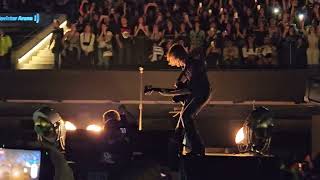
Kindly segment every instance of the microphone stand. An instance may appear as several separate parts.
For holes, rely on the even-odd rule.
[[[144,92],[143,83],[143,69],[144,71],[143,67],[139,67],[140,77],[140,97],[139,102],[140,100],[139,105],[139,114],[138,129],[140,131],[142,131],[142,120],[143,104],[143,90]]]

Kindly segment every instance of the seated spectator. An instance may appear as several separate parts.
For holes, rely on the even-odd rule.
[[[250,66],[255,65],[257,65],[257,61],[259,60],[258,55],[258,48],[256,47],[255,40],[254,36],[250,35],[247,38],[247,40],[246,45],[242,48],[242,52],[244,63],[245,64]]]
[[[264,40],[264,45],[260,47],[258,51],[259,51],[260,57],[258,63],[260,65],[275,65],[277,64],[276,59],[277,61],[277,56],[276,47],[272,45],[271,39],[269,37],[265,37]]]
[[[190,31],[193,27],[192,28],[192,24],[189,17],[188,13],[184,12],[183,15],[183,22],[185,25],[185,29],[187,32],[191,32]]]
[[[216,67],[217,63],[222,63],[220,62],[221,56],[221,49],[216,46],[216,42],[215,41],[211,41],[210,45],[207,49],[206,53],[207,59],[206,57],[207,61],[208,67]]]
[[[258,27],[255,31],[255,38],[256,36],[255,41],[257,46],[259,47],[263,45],[264,43],[264,39],[267,34],[267,32],[265,28],[265,24],[264,24],[263,20],[259,19],[259,22]]]
[[[278,43],[280,36],[280,32],[279,28],[276,23],[276,20],[274,18],[270,18],[269,23],[268,34],[271,38],[272,43],[274,44]]]
[[[171,19],[168,19],[167,22],[166,27],[163,34],[164,34],[164,38],[168,41],[173,41],[177,36],[177,32],[174,27],[173,23]]]
[[[299,37],[297,41],[296,52],[296,60],[297,61],[293,62],[293,66],[298,68],[302,68],[306,67],[307,63],[307,45],[306,41],[303,37]]]
[[[0,62],[0,70],[3,69],[9,69],[11,64],[10,56],[9,54],[10,50],[12,47],[12,41],[10,36],[6,35],[2,29],[0,29]]]
[[[71,30],[66,33],[63,38],[63,46],[64,48],[62,52],[63,58],[63,67],[71,68],[76,66],[79,63],[80,59],[81,52],[80,45],[80,35],[78,31],[77,33],[77,29],[76,24],[72,24],[71,26]]]
[[[147,25],[146,25],[144,21],[144,17],[142,16],[140,17],[139,17],[138,21],[138,25],[135,26],[134,35],[134,37],[141,36],[147,36],[148,38],[149,34],[149,30]]]
[[[112,58],[113,54],[112,39],[113,35],[109,28],[107,24],[101,24],[101,26],[99,34],[97,38],[97,42],[98,62],[98,67],[101,68],[108,69],[110,65],[110,62]]]
[[[144,65],[147,59],[147,57],[146,55],[148,50],[148,46],[149,44],[147,43],[150,35],[149,32],[148,26],[145,23],[144,17],[142,16],[138,18],[138,24],[135,26],[134,31],[134,46],[140,51],[135,51],[135,54],[136,64],[140,65]]]
[[[235,38],[234,38],[236,41],[238,46],[242,48],[245,44],[246,33],[246,29],[242,29],[240,26],[240,24],[241,23],[237,22],[235,24]]]
[[[177,39],[182,41],[183,42],[183,46],[186,47],[188,47],[190,43],[189,40],[188,32],[186,30],[186,25],[185,23],[181,23],[179,27],[178,36],[177,34]]]
[[[202,48],[203,48],[203,47],[205,40],[205,33],[204,31],[200,29],[200,25],[199,21],[196,21],[195,24],[195,29],[190,32],[190,46],[191,50],[193,49]]]
[[[152,54],[150,58],[151,58],[151,62],[154,62],[159,60],[162,59],[163,55],[164,55],[164,51],[162,47],[161,46],[163,35],[163,34],[160,30],[159,32],[159,27],[156,23],[153,27],[153,30],[151,35],[150,38],[151,39],[153,43],[153,47]]]
[[[118,47],[118,57],[117,61],[119,61],[115,64],[122,65],[130,65],[132,62],[132,31],[128,23],[128,22],[127,18],[123,17],[122,16],[121,21],[120,30],[119,28],[116,35],[116,39]]]
[[[282,34],[280,45],[279,61],[279,65],[282,67],[287,67],[291,66],[293,62],[296,62],[296,55],[295,57],[296,49],[296,44],[297,38],[296,31],[294,27],[287,24],[286,26],[285,24],[284,30]]]
[[[160,12],[158,12],[157,15],[155,23],[158,27],[159,29],[163,29],[165,26],[165,22],[163,18],[163,14]]]
[[[82,52],[81,63],[83,66],[84,67],[88,68],[93,66],[94,62],[94,50],[95,34],[93,34],[91,30],[91,26],[89,24],[85,26],[84,32],[80,34],[80,45]]]
[[[143,13],[146,18],[146,24],[151,25],[153,25],[155,23],[159,25],[158,23],[161,23],[162,19],[161,14],[159,13],[157,13],[157,11],[159,8],[157,4],[158,3],[151,2],[144,5],[144,13]]]
[[[99,33],[99,29],[100,15],[98,13],[94,13],[92,16],[92,19],[90,23],[92,28],[92,32],[95,34],[98,34]]]
[[[99,20],[98,23],[97,27],[100,31],[101,25],[101,24],[105,24],[110,26],[110,17],[107,15],[101,15]]]
[[[320,37],[317,33],[314,26],[312,26],[307,29],[309,30],[305,30],[303,27],[302,30],[307,38],[308,43],[307,54],[308,65],[310,66],[313,65],[318,65],[319,63],[319,37]]]
[[[225,46],[223,50],[223,60],[222,64],[224,65],[231,66],[236,66],[240,65],[240,60],[239,51],[238,47],[234,46],[232,41],[228,40],[225,42]]]
[[[215,28],[213,27],[211,27],[207,32],[205,42],[206,47],[209,47],[211,44],[211,42],[217,39],[217,34],[215,33],[217,33]]]
[[[90,23],[90,18],[93,8],[94,5],[87,0],[82,0],[79,8],[79,12],[80,14],[83,18],[84,23]]]
[[[249,17],[248,22],[247,28],[245,29],[247,29],[247,33],[250,34],[254,34],[256,28],[255,21],[253,17]]]
[[[84,23],[84,18],[81,16],[79,16],[78,21],[76,23],[77,31],[80,33],[82,33],[84,29],[85,24]]]

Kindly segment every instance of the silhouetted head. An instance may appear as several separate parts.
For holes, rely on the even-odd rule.
[[[167,60],[169,65],[171,66],[182,67],[186,65],[187,57],[188,59],[188,54],[184,47],[181,45],[179,44],[175,44],[171,46],[167,54]]]

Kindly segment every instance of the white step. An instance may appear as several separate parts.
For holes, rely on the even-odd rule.
[[[38,58],[42,60],[43,61],[54,61],[54,57],[50,56],[35,56]]]
[[[37,54],[37,56],[53,56],[53,53],[43,51],[39,51]]]
[[[51,50],[52,49],[42,49],[38,51],[38,53],[49,54],[53,54]]]
[[[53,56],[52,58],[42,58],[37,56],[33,56],[30,62],[28,63],[32,62],[34,64],[42,64],[45,63],[43,64],[52,63],[54,62]]]
[[[52,64],[44,64],[46,65],[42,64],[24,64],[22,68],[20,69],[31,69],[29,70],[36,69],[54,69],[54,65]]]
[[[52,63],[55,61],[52,59],[43,58],[35,57],[37,58],[33,58],[29,61],[30,62],[28,63],[33,62],[33,64],[35,64],[40,63],[38,64],[47,63]]]
[[[55,63],[53,62],[36,62],[32,61],[27,64],[38,65],[51,65]]]

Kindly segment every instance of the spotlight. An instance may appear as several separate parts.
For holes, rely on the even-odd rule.
[[[270,147],[271,139],[271,132],[274,126],[273,119],[273,115],[267,108],[263,107],[258,107],[251,112],[249,116],[245,121],[242,128],[237,132],[235,139],[235,141],[238,146],[239,152],[249,152],[256,153],[264,155],[268,153]]]
[[[160,175],[162,177],[167,177],[167,175],[166,174],[161,172]]]
[[[303,15],[302,13],[298,15],[298,19],[301,21],[305,20],[304,19],[304,13]]]
[[[98,132],[102,131],[102,127],[101,127],[97,125],[91,124],[93,125],[88,125],[86,129],[88,131]]]
[[[16,178],[20,176],[21,173],[17,170],[13,170],[13,174],[12,172],[13,177],[17,177]]]
[[[279,14],[280,10],[278,7],[275,7],[273,10],[274,15],[275,14]]]
[[[72,123],[68,121],[65,122],[65,127],[67,131],[75,131],[77,129],[75,125]]]
[[[32,164],[31,167],[30,174],[31,178],[36,179],[38,176],[39,171],[39,167],[35,164]]]
[[[236,144],[241,144],[239,143],[243,142],[244,138],[245,139],[244,135],[245,136],[244,132],[244,128],[243,127],[237,132],[235,140]]]

